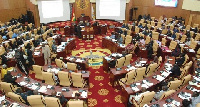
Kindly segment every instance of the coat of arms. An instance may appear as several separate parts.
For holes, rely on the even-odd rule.
[[[77,7],[83,10],[87,8],[89,5],[89,0],[77,0],[76,3],[77,1],[76,5],[77,3]]]

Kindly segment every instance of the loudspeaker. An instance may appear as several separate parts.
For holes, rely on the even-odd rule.
[[[135,6],[134,10],[138,10],[137,6],[136,8]]]

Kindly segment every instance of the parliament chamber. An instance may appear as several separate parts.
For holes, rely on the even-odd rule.
[[[0,107],[103,107],[178,107],[200,107],[200,24],[199,20],[200,13],[192,10],[185,9],[184,4],[188,0],[179,0],[175,7],[159,4],[154,0],[113,0],[114,1],[120,4],[124,3],[124,20],[119,17],[113,17],[114,13],[106,8],[104,13],[97,13],[102,9],[101,5],[104,3],[110,4],[112,0],[108,2],[103,0],[60,0],[52,2],[55,7],[51,10],[47,7],[46,11],[52,11],[52,15],[63,14],[57,11],[53,12],[53,10],[62,6],[59,1],[63,1],[63,8],[67,7],[65,3],[69,6],[69,10],[64,20],[53,18],[43,12],[46,9],[40,9],[50,0],[22,0],[19,3],[13,0],[4,1],[0,0],[4,5],[0,6],[0,10],[6,17],[0,17],[0,67],[1,71],[0,88]],[[110,18],[105,17],[106,11],[110,12]],[[159,3],[168,2],[164,0],[159,0]],[[19,13],[12,13],[15,9]],[[170,3],[177,0],[169,0]],[[10,12],[8,16],[6,12]],[[117,3],[113,7],[116,7]]]

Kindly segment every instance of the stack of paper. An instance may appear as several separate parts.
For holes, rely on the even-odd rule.
[[[85,91],[83,91],[81,95],[84,99],[85,98],[87,97],[87,92]]]
[[[37,85],[33,84],[32,85],[30,88],[34,90],[35,90],[39,87]]]
[[[46,92],[47,90],[46,86],[42,86],[38,91],[39,92]]]
[[[164,71],[161,75],[165,77],[167,77],[170,73],[171,72],[166,72]]]
[[[41,52],[34,52],[34,55],[38,56],[40,53]]]
[[[138,91],[140,90],[136,87],[131,87],[133,91],[137,92]]]
[[[78,62],[82,63],[84,60],[78,59],[75,61]]]
[[[27,83],[23,81],[19,83],[22,87],[23,86],[27,84]]]
[[[158,81],[163,81],[165,78],[160,75],[157,75],[156,78]]]
[[[125,70],[128,71],[129,71],[137,69],[138,68],[136,68],[133,66],[130,67]]]

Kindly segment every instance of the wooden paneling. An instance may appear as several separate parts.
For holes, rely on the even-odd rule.
[[[26,7],[25,0],[0,0],[0,13],[1,13],[0,17],[0,21],[5,22],[9,21],[11,18],[19,18],[17,17],[21,16],[21,14],[25,14],[26,12]]]
[[[139,7],[138,8],[136,16],[140,15],[149,14],[153,17],[159,18],[162,15],[166,15],[167,17],[171,17],[176,16],[180,17],[180,16],[184,18],[185,20],[186,18],[186,23],[188,22],[190,14],[190,11],[184,10],[182,8],[183,0],[178,0],[178,6],[174,8],[170,7],[166,7],[156,6],[154,5],[155,1],[156,0],[133,0],[132,4],[134,8],[135,7]]]
[[[38,8],[38,5],[34,5],[30,0],[25,0],[27,8],[27,10],[28,10],[32,11],[34,16],[35,26],[38,27],[40,26],[40,20]]]
[[[80,17],[82,15],[80,14],[85,14],[85,16],[89,16],[91,19],[91,4],[89,0],[75,0],[74,7],[75,5],[75,14],[76,18]]]

